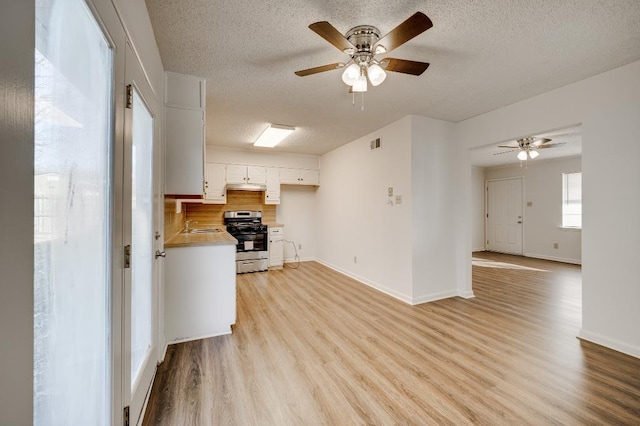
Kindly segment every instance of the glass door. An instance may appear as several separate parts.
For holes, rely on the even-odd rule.
[[[126,60],[127,108],[125,115],[125,152],[124,171],[125,177],[124,214],[125,230],[124,237],[126,250],[124,296],[124,366],[123,389],[124,403],[129,405],[130,424],[137,424],[146,395],[152,380],[155,369],[157,303],[157,288],[154,273],[154,172],[154,116],[149,101],[153,95],[135,55],[127,45]]]
[[[114,139],[114,108],[113,104],[114,76],[114,49],[92,12],[82,0],[36,0],[35,102],[34,215],[35,240],[34,245],[34,425],[112,425],[112,373],[111,284],[113,280],[111,269],[114,219],[112,197],[114,186],[112,167]]]

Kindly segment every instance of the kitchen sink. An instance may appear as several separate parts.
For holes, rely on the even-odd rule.
[[[200,234],[213,233],[219,233],[224,232],[222,229],[218,228],[205,228],[201,229],[193,229],[188,232],[191,233]]]

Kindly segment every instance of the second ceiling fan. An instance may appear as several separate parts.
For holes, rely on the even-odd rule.
[[[429,67],[429,63],[387,57],[378,61],[374,56],[388,52],[400,46],[433,26],[431,20],[423,13],[417,12],[382,38],[377,28],[369,25],[362,25],[352,28],[344,35],[328,22],[324,21],[312,24],[308,27],[337,48],[351,57],[347,63],[335,63],[294,72],[299,76],[306,76],[337,69],[345,68],[341,79],[349,86],[353,92],[367,92],[367,80],[376,87],[386,79],[386,71],[396,72],[413,75],[420,75]]]

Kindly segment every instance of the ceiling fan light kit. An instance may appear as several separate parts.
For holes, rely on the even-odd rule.
[[[255,142],[253,146],[260,147],[267,147],[272,148],[277,145],[294,131],[295,131],[295,127],[275,124],[270,124],[261,134]]]
[[[337,63],[294,72],[299,76],[305,76],[340,68],[347,66],[341,75],[344,83],[351,87],[350,92],[367,92],[367,79],[373,86],[377,86],[384,82],[389,71],[419,76],[428,68],[429,63],[392,58],[385,58],[378,62],[375,56],[395,49],[433,26],[431,21],[424,13],[417,12],[383,37],[380,37],[380,31],[375,27],[368,25],[361,25],[352,28],[344,35],[329,23],[325,21],[310,24],[309,28],[337,48],[351,57],[347,64]]]
[[[553,148],[565,143],[563,142],[548,144],[552,140],[548,138],[527,137],[516,140],[517,146],[509,145],[499,145],[499,148],[507,148],[511,150],[493,154],[496,155],[511,152],[518,149],[517,157],[521,162],[530,159],[536,159],[540,154],[538,150],[541,149]]]

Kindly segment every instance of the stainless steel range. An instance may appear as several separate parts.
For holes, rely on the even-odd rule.
[[[268,268],[268,238],[267,225],[262,224],[261,220],[262,216],[262,212],[258,211],[226,211],[224,214],[224,223],[228,232],[238,240],[236,251],[236,269],[237,273],[243,273],[261,271],[266,271]]]

